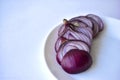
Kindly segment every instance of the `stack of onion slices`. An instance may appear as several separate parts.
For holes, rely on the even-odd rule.
[[[57,39],[55,44],[56,58],[57,61],[61,66],[67,73],[74,74],[82,72],[88,69],[92,64],[92,56],[91,58],[90,53],[92,42],[92,41],[98,34],[98,33],[102,31],[104,27],[104,25],[100,17],[96,15],[92,14],[89,14],[85,16],[81,16],[75,17],[69,20],[64,19],[63,22],[63,23],[60,27],[58,33],[58,39]]]

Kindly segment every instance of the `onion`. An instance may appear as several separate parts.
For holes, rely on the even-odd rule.
[[[84,16],[80,16],[73,18],[69,20],[70,22],[78,20],[76,21],[80,21],[84,23],[89,27],[92,28],[93,26],[92,22]]]
[[[93,33],[92,29],[88,27],[84,28],[83,27],[81,28],[77,28],[76,31],[84,34],[91,39],[93,38]]]
[[[60,63],[63,57],[66,53],[72,49],[76,49],[83,50],[89,53],[90,51],[90,49],[87,44],[81,41],[70,40],[65,42],[60,46],[60,47],[59,51],[58,51],[56,56],[58,60],[58,63]]]
[[[63,23],[59,29],[58,34],[58,38],[55,44],[56,58],[57,61],[61,66],[67,73],[74,74],[82,72],[86,70],[90,67],[92,63],[92,59],[89,53],[90,53],[92,41],[99,32],[102,31],[104,26],[102,21],[98,16],[91,14],[86,15],[88,16],[81,16],[75,17],[69,20],[69,21],[65,19],[63,20],[64,24]]]
[[[61,25],[58,31],[58,35],[59,37],[63,36],[66,32],[66,31],[74,28],[73,24],[72,24],[68,21],[65,19],[63,20],[64,24]]]
[[[90,52],[90,47],[84,42],[79,40],[69,40],[68,43],[66,45],[65,48],[67,48],[67,46],[75,46],[77,49],[83,50],[89,53]],[[69,49],[69,48],[68,48]],[[67,50],[67,49],[66,50]],[[67,51],[66,52],[67,52]]]
[[[66,45],[68,44],[68,40],[67,42],[63,43],[60,47],[56,55],[57,62],[60,64],[61,64],[61,61],[63,57],[69,50],[73,49],[77,49],[78,48],[72,45]],[[80,48],[80,47],[79,46],[79,48]],[[82,47],[81,48],[82,50]]]
[[[98,33],[100,31],[100,27],[98,23],[93,19],[89,17],[87,18],[90,19],[93,24],[93,37],[95,37]]]
[[[67,42],[67,39],[63,37],[59,37],[56,42],[55,45],[55,50],[57,53],[62,43],[63,44],[66,40]]]
[[[103,22],[99,16],[92,14],[88,14],[87,17],[89,17],[93,19],[98,23],[100,27],[100,31],[102,31],[104,27],[104,26]]]
[[[89,53],[85,51],[77,49],[72,49],[68,52],[67,53],[63,58],[61,62],[61,65],[62,67],[67,73],[74,74],[82,72],[86,70],[90,67],[92,63],[92,59]]]
[[[87,27],[87,24],[84,23],[80,21],[75,19],[75,20],[68,21],[70,22],[70,23],[77,27]]]
[[[91,43],[92,39],[89,39],[89,37],[82,33],[80,33],[70,30],[69,30],[62,36],[65,38],[69,40],[80,40],[86,43],[87,43],[88,46],[91,46]]]
[[[85,35],[91,39],[93,38],[93,32],[91,28],[87,27],[83,27],[77,26],[78,27],[75,26],[70,29],[69,30],[73,29],[72,30],[73,32],[77,32],[85,34]],[[67,33],[67,30],[66,31]]]
[[[61,25],[58,32],[58,36],[60,37],[61,36],[66,32],[67,28],[66,29],[65,25]]]

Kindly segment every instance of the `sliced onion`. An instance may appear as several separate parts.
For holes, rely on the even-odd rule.
[[[73,30],[75,32],[79,32],[84,34],[90,38],[91,40],[93,37],[93,33],[92,29],[88,27],[78,26],[71,25],[70,27],[71,29],[69,30]],[[67,33],[67,30],[66,31]]]
[[[81,50],[88,51],[86,52],[90,53],[90,48],[85,42],[78,40],[79,41],[72,40],[68,42],[70,43],[67,45],[72,45],[76,47]],[[82,50],[81,48],[82,46]]]
[[[59,29],[58,31],[58,35],[59,37],[63,35],[69,27],[63,24],[62,24]]]
[[[61,36],[64,32],[65,34],[65,31],[66,29],[64,25],[61,25],[58,31],[58,36]]]
[[[73,18],[68,21],[72,21],[77,20],[82,22],[86,24],[87,24],[88,27],[92,28],[93,26],[92,22],[84,16],[80,16]]]
[[[58,36],[60,37],[64,35],[67,31],[67,30],[71,30],[75,27],[70,23],[67,23],[67,26],[66,24],[62,24],[58,31]]]
[[[95,37],[98,33],[100,31],[100,27],[98,23],[93,19],[89,17],[86,17],[91,20],[93,24],[93,37]]]
[[[93,37],[93,32],[91,28],[87,27],[83,27],[77,26],[78,27],[71,25],[69,30],[75,32],[83,33],[84,34],[90,38],[91,40]],[[66,30],[66,31],[68,35],[68,30]]]
[[[67,39],[63,37],[59,37],[56,42],[55,45],[55,50],[57,53],[59,49],[62,44],[66,41],[67,41]]]
[[[91,28],[87,27],[85,28],[80,28],[76,29],[76,31],[84,34],[90,38],[91,40],[93,37],[93,32]]]
[[[73,49],[77,49],[77,47],[73,46],[66,46],[68,47],[66,51],[66,49],[65,47],[68,42],[69,41],[66,42],[60,46],[60,47],[56,55],[57,62],[60,64],[61,64],[61,61],[64,55],[62,55],[68,52],[65,52],[70,50]]]
[[[66,42],[61,45],[59,50],[56,56],[58,61],[58,63],[60,63],[63,57],[66,53],[72,49],[76,49],[83,50],[89,53],[90,51],[90,50],[87,44],[81,41],[68,41]]]
[[[67,53],[63,58],[61,62],[61,65],[62,67],[67,73],[74,74],[82,72],[86,70],[90,67],[92,63],[92,59],[90,55],[89,53],[88,55],[88,52],[82,50],[76,49],[71,49],[71,50],[67,52]]]
[[[70,30],[69,30],[62,36],[65,38],[69,40],[80,40],[84,42],[89,46],[91,46],[92,41],[91,43],[92,39],[91,39],[87,36],[85,34],[78,32],[80,33]]]
[[[87,17],[89,17],[93,19],[98,23],[100,27],[100,31],[102,31],[104,27],[104,26],[103,22],[99,16],[92,14],[88,14]]]
[[[76,27],[86,27],[88,26],[84,23],[78,20],[71,20],[73,21],[68,21]]]
[[[88,16],[81,16],[75,17],[69,20],[69,21],[65,19],[63,20],[64,24],[63,23],[59,29],[58,34],[59,38],[57,40],[55,44],[56,57],[57,62],[60,64],[65,71],[71,74],[73,74],[85,71],[86,70],[90,67],[92,63],[92,59],[89,53],[90,53],[91,48],[92,40],[100,31],[102,31],[104,26],[102,20],[98,16],[91,14],[86,15]]]

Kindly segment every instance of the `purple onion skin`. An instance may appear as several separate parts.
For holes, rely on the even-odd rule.
[[[61,62],[61,65],[62,67],[67,73],[72,74],[76,74],[84,71],[88,69],[92,64],[92,59],[89,53],[85,51],[77,49],[73,49],[67,52],[67,53],[63,58]]]

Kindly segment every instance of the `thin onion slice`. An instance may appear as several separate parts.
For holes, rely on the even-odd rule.
[[[66,30],[67,33],[67,30],[73,30],[75,32],[79,32],[84,34],[90,38],[91,40],[93,37],[93,32],[91,28],[83,26],[79,25],[81,26],[75,26],[70,24],[69,27],[70,28]]]
[[[93,26],[92,22],[84,16],[77,16],[79,17],[75,17],[69,20],[70,21],[72,21],[77,20],[82,22],[86,24],[87,24],[88,27],[92,28]]]
[[[80,27],[82,28],[77,28],[76,31],[84,34],[90,38],[91,39],[93,39],[93,32],[91,28],[87,27],[86,28]]]
[[[59,29],[58,31],[58,35],[59,37],[63,35],[69,27],[63,24],[62,24]]]
[[[89,53],[90,53],[90,49],[87,44],[81,41],[79,41],[71,40],[70,42],[70,40],[62,44],[62,46],[60,46],[60,48],[56,56],[59,64],[60,64],[61,61],[63,57],[68,51],[72,49],[76,49],[83,50]]]
[[[85,34],[76,32],[71,30],[69,30],[62,36],[65,38],[69,40],[80,40],[84,42],[89,46],[91,46],[92,41],[91,43],[92,39],[91,39],[87,36]]]
[[[98,33],[99,31],[100,33],[100,27],[98,23],[93,19],[89,17],[86,17],[91,20],[93,24],[93,37],[95,37]]]
[[[67,41],[67,39],[63,37],[60,37],[56,40],[55,45],[55,50],[57,53],[59,49],[62,44],[66,41]]]
[[[77,47],[73,46],[69,46],[69,49],[65,50],[67,49],[64,48],[67,43],[65,41],[65,43],[61,45],[56,55],[57,62],[60,64],[61,64],[61,61],[64,55],[63,56],[63,52],[65,55],[66,51],[68,51],[72,49],[77,49]]]
[[[73,27],[88,27],[87,24],[84,23],[78,20],[73,20],[69,21],[69,22],[75,26]]]
[[[89,17],[93,19],[98,23],[100,27],[100,31],[102,31],[104,27],[104,24],[100,17],[96,15],[92,14],[88,14],[87,17]]]

